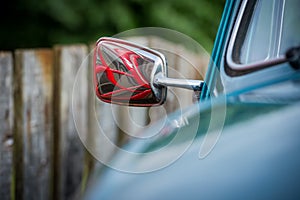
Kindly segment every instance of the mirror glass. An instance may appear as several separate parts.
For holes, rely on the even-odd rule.
[[[100,38],[96,44],[96,47],[94,53],[94,78],[96,94],[99,99],[105,102],[122,105],[137,106],[146,106],[161,105],[165,101],[166,95],[166,88],[162,86],[159,87],[152,84],[155,75],[160,72],[166,75],[166,64],[165,57],[160,53],[151,49],[137,45],[128,41],[114,38]]]

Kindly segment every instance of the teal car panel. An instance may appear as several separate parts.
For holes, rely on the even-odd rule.
[[[92,185],[87,199],[200,199],[275,199],[290,198],[297,199],[300,195],[298,188],[300,183],[299,175],[300,159],[298,155],[298,148],[300,144],[298,120],[300,116],[299,103],[288,105],[281,105],[244,104],[229,104],[227,112],[225,125],[221,135],[215,147],[205,159],[198,158],[200,147],[204,141],[206,128],[201,126],[198,136],[188,150],[177,160],[167,167],[154,172],[139,174],[126,173],[107,168],[101,178],[96,180]],[[130,166],[140,164],[146,160],[129,160],[116,157],[116,161],[122,160],[124,166]],[[156,141],[157,143],[140,145],[140,153],[160,146],[154,146],[165,141]],[[203,113],[204,122],[209,116],[209,110]],[[189,126],[185,126],[184,131],[189,133]],[[130,145],[136,150],[136,142]],[[160,162],[159,158],[151,162]],[[169,155],[161,155],[162,158]]]

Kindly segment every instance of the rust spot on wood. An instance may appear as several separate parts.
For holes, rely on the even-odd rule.
[[[35,51],[35,53],[37,58],[41,64],[42,70],[43,81],[46,87],[47,92],[45,93],[47,96],[47,98],[50,98],[52,95],[52,85],[53,67],[54,62],[53,59],[53,51],[49,49],[41,49],[37,51]]]
[[[44,49],[42,50],[36,51],[36,55],[39,60],[40,61],[43,68],[43,72],[45,76],[51,75],[52,74],[53,58],[53,54],[52,50]]]

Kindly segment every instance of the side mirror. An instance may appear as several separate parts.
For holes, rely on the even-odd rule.
[[[154,106],[163,104],[166,98],[167,92],[167,86],[179,87],[189,89],[196,91],[201,91],[203,85],[203,81],[195,80],[190,80],[167,78],[167,63],[164,55],[157,51],[124,40],[113,38],[103,37],[97,41],[94,53],[93,66],[94,64],[94,83],[96,95],[102,101],[121,105],[138,106]]]

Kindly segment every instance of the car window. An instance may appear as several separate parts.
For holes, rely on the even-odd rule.
[[[245,10],[244,16],[239,27],[232,52],[232,58],[234,63],[239,64],[241,69],[247,64],[262,62],[271,59],[278,58],[283,55],[289,48],[300,45],[300,26],[298,25],[300,20],[300,0],[259,0],[254,3],[250,0]]]

